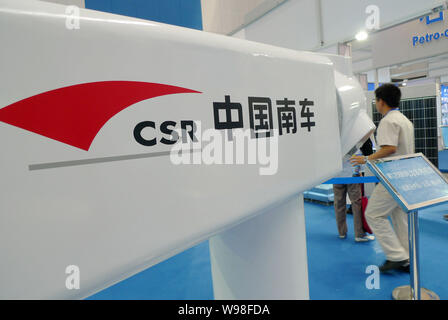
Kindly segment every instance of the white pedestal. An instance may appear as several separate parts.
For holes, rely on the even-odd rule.
[[[306,240],[303,195],[292,197],[282,204],[210,239],[210,250],[214,292],[215,300],[237,299],[309,299]]]

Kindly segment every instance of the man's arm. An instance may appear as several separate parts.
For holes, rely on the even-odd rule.
[[[381,146],[380,150],[369,156],[368,155],[368,160],[375,160],[387,157],[393,154],[397,151],[397,147],[395,146],[391,146],[387,145],[385,146]],[[366,163],[365,158],[364,156],[353,156],[350,160],[353,166],[364,164]]]

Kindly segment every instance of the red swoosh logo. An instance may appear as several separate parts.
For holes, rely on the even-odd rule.
[[[190,89],[162,84],[130,81],[106,81],[74,85],[45,92],[19,101],[0,109],[0,121],[38,134],[78,148],[88,151],[94,139],[104,124],[119,112],[140,101],[164,95],[183,93],[202,93]]]

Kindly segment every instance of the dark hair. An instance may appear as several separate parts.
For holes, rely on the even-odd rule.
[[[375,95],[377,100],[382,99],[389,107],[394,108],[399,107],[399,105],[401,97],[401,92],[399,88],[395,85],[391,83],[387,83],[382,85],[378,88],[375,91]]]

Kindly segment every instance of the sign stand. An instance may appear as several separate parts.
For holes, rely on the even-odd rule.
[[[401,286],[394,289],[392,293],[393,300],[440,300],[439,296],[432,291],[420,287],[420,279],[419,275],[420,271],[419,262],[419,248],[418,211],[412,211],[408,213],[409,250],[410,256],[410,281],[411,285]]]
[[[369,168],[381,182],[391,195],[404,211],[408,213],[408,229],[410,264],[410,286],[401,286],[394,289],[392,295],[393,299],[398,300],[440,300],[439,296],[432,291],[421,287],[420,282],[418,220],[418,210],[435,206],[448,202],[448,181],[432,163],[423,155],[423,154],[420,153],[403,156],[393,157],[367,162]]]

